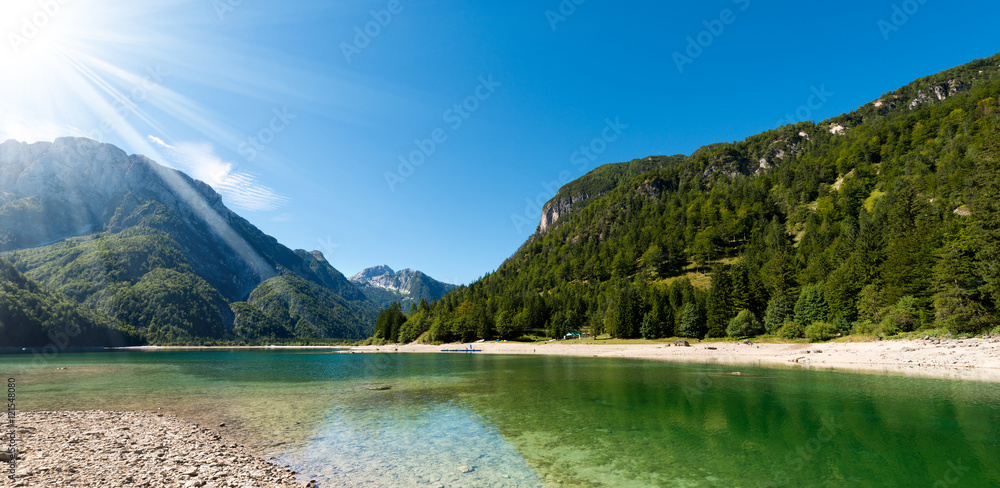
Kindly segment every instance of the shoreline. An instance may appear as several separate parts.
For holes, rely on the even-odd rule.
[[[147,411],[91,411],[33,411],[17,412],[17,433],[20,441],[16,480],[11,486],[91,486],[96,487],[119,486],[174,486],[215,488],[245,486],[262,486],[278,488],[313,487],[315,482],[300,482],[291,470],[267,460],[259,450],[236,443],[221,429],[209,429],[169,414]]]
[[[864,373],[896,373],[914,376],[990,382],[1000,382],[1000,337],[978,339],[946,339],[940,338],[863,342],[794,343],[712,342],[691,343],[689,347],[675,345],[671,343],[614,344],[576,343],[571,340],[540,343],[487,342],[434,345],[417,344],[374,346],[356,346],[348,349],[353,353],[442,353],[442,349],[472,348],[482,350],[472,354],[539,355],[626,358],[737,366],[784,367]]]
[[[276,345],[260,346],[165,346],[146,345],[148,346],[133,346],[113,347],[103,348],[103,350],[116,351],[139,351],[162,350],[223,350],[230,349],[253,350],[346,350],[356,346],[343,345],[333,346],[327,345],[305,346],[280,346]]]

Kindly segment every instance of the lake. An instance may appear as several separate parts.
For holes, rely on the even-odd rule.
[[[17,378],[20,410],[92,409],[165,411],[213,427],[224,420],[232,435],[267,447],[268,454],[323,486],[399,486],[816,487],[903,486],[909,487],[1000,486],[1000,384],[847,372],[676,363],[610,358],[457,354],[348,354],[326,351],[282,350],[164,351],[62,353],[38,364],[28,355],[0,355],[0,373]]]

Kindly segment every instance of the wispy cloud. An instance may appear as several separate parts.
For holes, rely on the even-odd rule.
[[[241,209],[253,211],[270,211],[281,209],[290,199],[275,192],[270,188],[258,182],[256,176],[249,173],[237,170],[233,164],[225,161],[215,154],[214,148],[210,143],[179,142],[172,145],[153,135],[149,135],[148,139],[156,145],[164,149],[168,162],[197,179],[206,182],[219,192],[231,206]]]

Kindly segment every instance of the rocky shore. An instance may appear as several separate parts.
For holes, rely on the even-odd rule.
[[[290,488],[303,486],[289,470],[266,461],[247,448],[225,439],[220,431],[201,427],[167,414],[148,412],[125,412],[86,411],[82,412],[18,412],[16,429],[20,452],[15,482],[4,477],[4,486],[21,487],[175,487],[182,488],[263,487]]]

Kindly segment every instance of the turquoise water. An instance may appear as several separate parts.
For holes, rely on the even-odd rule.
[[[23,410],[74,409],[161,409],[206,425],[225,421],[233,435],[264,445],[270,455],[324,486],[506,486],[711,487],[1000,486],[1000,384],[839,372],[669,363],[626,359],[452,354],[347,354],[326,352],[229,350],[225,351],[167,351],[63,354],[36,365],[28,356],[0,356],[0,374],[17,377],[19,406]]]

